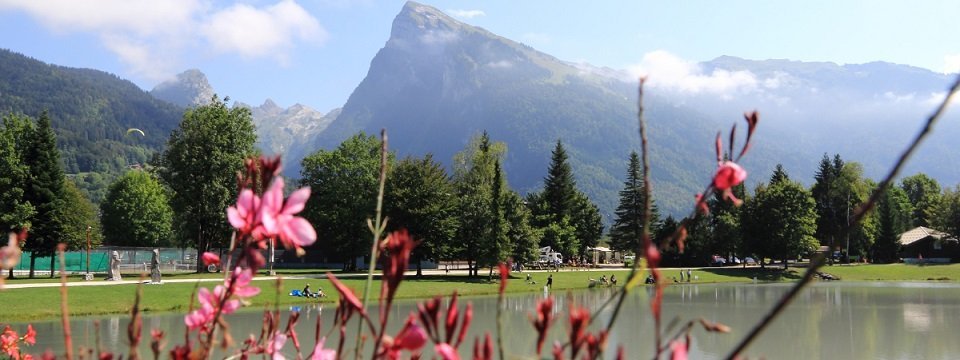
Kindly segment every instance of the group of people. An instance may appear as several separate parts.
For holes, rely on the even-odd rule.
[[[317,292],[311,292],[309,283],[307,283],[304,288],[300,293],[300,296],[316,298],[319,298],[326,297],[326,295],[323,291],[322,288],[318,288]]]

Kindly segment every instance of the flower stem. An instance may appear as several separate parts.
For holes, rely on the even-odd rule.
[[[370,260],[368,266],[368,272],[362,302],[364,313],[366,310],[370,295],[372,284],[374,270],[377,259],[379,242],[382,232],[386,225],[386,221],[382,219],[382,210],[387,168],[387,149],[388,141],[386,129],[381,129],[381,159],[379,179],[379,189],[378,193],[375,217],[372,224],[368,219],[368,224],[373,235]],[[356,341],[356,359],[360,359],[363,322],[358,322]],[[375,358],[381,338],[377,337],[373,352]]]

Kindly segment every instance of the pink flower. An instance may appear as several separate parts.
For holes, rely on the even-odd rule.
[[[267,349],[267,353],[272,355],[272,360],[286,360],[281,351],[287,340],[287,336],[279,331],[275,333],[273,340],[269,344]]]
[[[234,284],[233,294],[242,298],[247,298],[255,296],[260,293],[260,288],[253,286],[249,286],[253,278],[253,274],[251,269],[242,269],[238,267],[234,268],[234,276],[227,280],[226,285],[228,289],[232,281]]]
[[[312,355],[311,360],[334,360],[337,358],[337,354],[335,350],[327,349],[323,348],[326,338],[324,337],[317,342]]]
[[[264,193],[259,214],[259,219],[262,224],[265,236],[278,236],[286,249],[296,249],[313,244],[316,240],[317,235],[311,224],[305,219],[295,215],[304,209],[306,202],[310,195],[310,187],[304,187],[291,194],[289,198],[284,201],[283,194],[284,182],[282,177],[276,177],[268,190]]]
[[[208,266],[212,264],[220,264],[220,258],[217,254],[210,252],[204,252],[202,255],[202,261],[205,266]]]
[[[547,331],[552,322],[553,297],[548,297],[548,298],[537,303],[536,318],[532,319],[533,324],[538,334],[537,343],[537,352],[538,358],[541,353],[542,349],[547,333]]]
[[[241,233],[252,233],[258,224],[256,220],[257,212],[260,207],[261,199],[255,195],[251,189],[243,189],[240,193],[235,207],[228,207],[227,212],[228,222]]]
[[[383,279],[382,286],[386,291],[386,299],[391,302],[408,266],[411,253],[413,249],[417,244],[409,235],[406,229],[401,229],[390,234],[382,244],[381,248],[387,256],[383,258]]]
[[[32,326],[32,324],[28,324],[28,327],[27,332],[24,337],[24,342],[30,345],[34,345],[36,342],[36,332]]]
[[[226,290],[225,286],[217,285],[212,293],[206,288],[201,288],[198,292],[198,300],[200,304],[200,308],[185,316],[184,321],[190,330],[207,328],[214,319],[216,315],[216,310]],[[225,315],[230,314],[240,307],[240,301],[235,299],[225,301],[220,312]]]
[[[350,288],[349,288],[337,279],[332,273],[328,272],[327,275],[328,278],[340,294],[341,301],[349,304],[353,308],[362,314],[366,313],[365,312],[363,305]]]
[[[0,334],[0,353],[5,353],[9,356],[14,359],[19,359],[19,348],[17,344],[19,339],[17,332],[13,330],[10,326],[6,326],[2,334]]]
[[[411,351],[419,350],[421,348],[427,343],[427,335],[421,326],[416,323],[416,313],[411,313],[402,329],[397,335],[394,341],[393,346],[394,349],[401,349]]]
[[[713,185],[716,189],[721,191],[729,189],[743,182],[747,176],[747,172],[736,163],[729,161],[723,161],[718,167],[713,178]]]
[[[686,360],[688,353],[687,345],[683,342],[677,340],[670,343],[672,353],[671,356],[671,360]]]
[[[450,345],[446,343],[442,343],[435,345],[435,352],[439,355],[441,359],[446,360],[459,360],[460,357],[456,349],[455,349]]]

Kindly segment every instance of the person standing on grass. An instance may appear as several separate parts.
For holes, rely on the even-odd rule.
[[[681,267],[680,272],[680,280],[681,282],[684,281],[684,271]]]
[[[690,282],[692,279],[692,273],[691,269],[687,269],[687,280],[685,281]]]
[[[552,274],[550,275],[549,275],[547,280],[546,287],[553,289],[552,288],[553,279]]]

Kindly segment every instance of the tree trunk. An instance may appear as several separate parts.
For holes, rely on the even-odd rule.
[[[473,277],[474,275],[473,260],[468,260],[468,275],[469,277]]]
[[[29,273],[28,277],[32,279],[34,278],[35,274],[35,270],[36,254],[35,252],[31,252],[30,265]]]
[[[422,273],[422,256],[418,254],[417,257],[416,263],[417,265],[416,270],[417,268],[416,276],[418,279],[422,278],[423,274]]]
[[[52,255],[50,261],[50,276],[48,277],[52,278],[54,277],[55,261],[56,256]]]
[[[13,268],[10,268],[8,272],[8,279],[14,279],[14,272]]]

